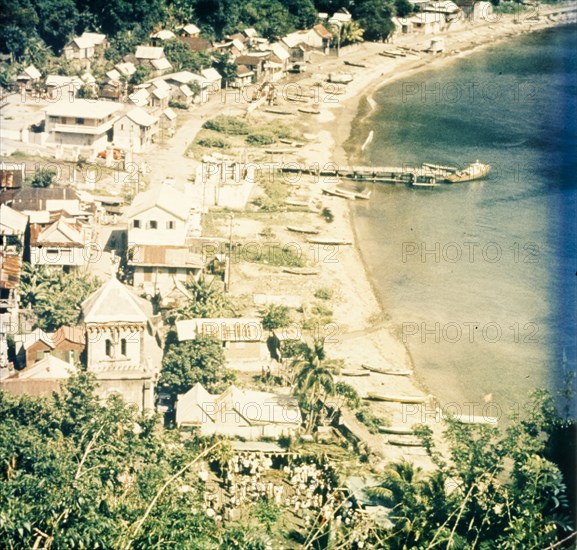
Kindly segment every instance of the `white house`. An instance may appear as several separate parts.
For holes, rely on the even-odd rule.
[[[126,402],[136,404],[140,410],[152,410],[154,406],[154,389],[159,367],[156,363],[159,349],[148,330],[152,312],[151,304],[138,297],[114,277],[92,294],[82,304],[82,318],[86,333],[87,371],[94,374],[98,383],[98,393],[105,400],[110,394],[120,394]]]
[[[206,69],[202,69],[201,72],[202,77],[204,78],[206,83],[208,83],[210,92],[216,92],[220,90],[222,86],[222,77],[215,68],[208,68]]]
[[[104,148],[111,139],[113,125],[122,106],[114,102],[77,99],[73,102],[67,100],[51,104],[45,108],[45,130],[48,135],[47,143],[61,145],[65,147],[80,147],[89,148],[93,154]]]
[[[168,185],[158,185],[147,191],[138,194],[125,214],[128,221],[128,239],[129,247],[134,244],[145,245],[165,245],[169,244],[180,246],[184,245],[188,233],[191,229],[192,221],[191,210],[193,206],[189,197]]]
[[[178,396],[176,407],[176,426],[198,429],[201,435],[215,434],[251,440],[255,440],[264,437],[276,437],[294,435],[298,432],[302,423],[302,418],[297,399],[293,396],[238,388],[233,385],[219,395],[211,395],[201,384],[197,383],[188,393]]]
[[[137,107],[132,109],[114,123],[114,145],[136,153],[142,153],[148,150],[153,141],[154,137],[158,131],[158,118],[149,114],[141,108]]]
[[[84,32],[81,36],[74,37],[68,45],[64,47],[63,52],[64,57],[68,60],[75,59],[88,59],[93,58],[98,49],[103,49],[107,46],[106,35],[97,33]]]
[[[182,35],[197,38],[195,37],[199,37],[200,33],[200,28],[195,25],[191,23],[182,26],[178,28]]]

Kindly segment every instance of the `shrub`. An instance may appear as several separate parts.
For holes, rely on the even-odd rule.
[[[332,223],[334,220],[334,215],[330,209],[326,207],[322,209],[321,215],[325,220],[328,223]]]
[[[217,148],[226,149],[230,148],[230,144],[225,139],[219,138],[215,138],[205,137],[197,140],[197,144],[204,147],[211,148]]]
[[[328,300],[332,299],[333,295],[333,293],[332,289],[326,287],[322,287],[322,288],[317,289],[314,294],[315,298],[324,300]]]
[[[170,100],[169,103],[169,107],[178,109],[183,110],[188,110],[189,106],[188,104],[182,101],[178,100]]]
[[[269,145],[275,143],[276,139],[272,133],[266,132],[255,132],[248,135],[246,139],[247,143],[251,145]]]
[[[203,124],[203,128],[212,130],[230,135],[249,135],[249,126],[246,121],[236,117],[222,115],[207,121]]]

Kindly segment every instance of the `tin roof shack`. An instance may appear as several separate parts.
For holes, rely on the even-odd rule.
[[[80,327],[63,326],[53,333],[46,333],[38,329],[30,333],[15,336],[17,361],[21,368],[28,368],[50,355],[68,363],[70,365],[76,365],[85,349],[85,336],[84,329]]]
[[[176,321],[176,328],[179,341],[193,340],[199,337],[214,337],[221,341],[226,359],[232,368],[238,363],[254,362],[259,364],[255,368],[260,368],[262,359],[268,357],[267,348],[263,341],[264,332],[260,319],[254,318],[199,318],[193,319]]]
[[[21,188],[25,179],[25,163],[0,162],[0,191],[4,190],[17,189]]]
[[[242,437],[251,441],[264,437],[278,437],[298,434],[302,423],[302,418],[297,398],[288,395],[242,389],[233,385],[219,395],[212,395],[198,382],[188,393],[178,396],[176,406],[176,426],[195,428],[199,430],[201,435],[217,434],[236,438]]]
[[[162,302],[177,287],[177,283],[184,283],[190,278],[199,279],[204,265],[202,255],[191,253],[187,246],[157,245],[133,245],[128,252],[128,269],[133,286],[147,295],[152,296],[160,295]]]

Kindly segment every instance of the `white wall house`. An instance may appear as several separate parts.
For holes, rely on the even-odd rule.
[[[128,241],[129,247],[134,244],[149,245],[184,245],[189,228],[191,204],[189,199],[186,195],[167,185],[159,185],[148,191],[138,194],[125,214],[128,221]]]
[[[115,102],[78,99],[71,102],[66,99],[50,105],[44,109],[45,113],[45,131],[48,135],[46,143],[59,145],[66,147],[75,147],[88,148],[94,153],[105,148],[111,137],[113,125],[122,106]]]
[[[114,132],[113,137],[114,145],[136,153],[142,153],[148,150],[152,143],[154,138],[158,131],[158,118],[149,114],[141,108],[137,107],[128,112],[114,123]]]

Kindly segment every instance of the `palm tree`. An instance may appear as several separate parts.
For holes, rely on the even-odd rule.
[[[341,46],[356,43],[362,42],[363,38],[364,30],[362,29],[357,21],[351,21],[345,22],[341,24],[337,32],[339,36]]]
[[[319,404],[327,397],[335,394],[336,385],[330,368],[323,362],[326,358],[324,347],[324,342],[321,340],[315,340],[312,347],[308,345],[304,345],[302,355],[295,359],[292,364],[293,369],[298,369],[294,381],[293,393],[300,396],[304,406],[309,412],[307,427],[307,432],[311,431],[315,424],[320,411]]]

